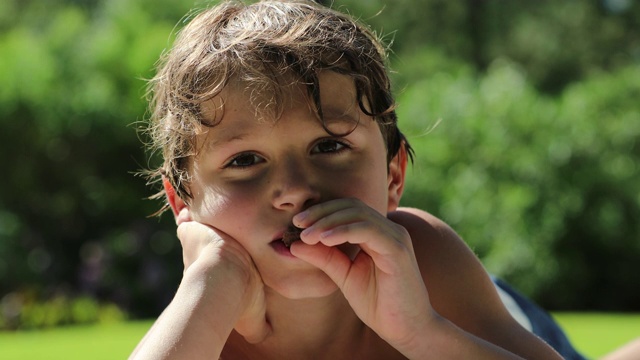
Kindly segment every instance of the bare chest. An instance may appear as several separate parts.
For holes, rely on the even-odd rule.
[[[308,346],[304,344],[297,344],[294,346],[276,346],[272,344],[248,344],[241,336],[236,333],[231,336],[225,346],[221,355],[221,360],[252,360],[257,359],[261,360],[291,358],[296,359],[321,360],[350,360],[355,359],[384,360],[407,359],[402,354],[378,337],[364,341],[360,341],[340,343],[340,341],[324,345]]]

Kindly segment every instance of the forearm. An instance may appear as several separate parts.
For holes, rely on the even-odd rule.
[[[242,311],[240,304],[244,295],[244,286],[235,283],[234,277],[226,277],[220,272],[216,274],[209,274],[199,270],[194,266],[187,270],[174,298],[143,339],[130,357],[132,359],[214,359],[218,358],[227,339]]]
[[[500,300],[493,284],[480,261],[452,229],[440,220],[421,210],[405,208],[389,216],[406,228],[412,236],[416,256],[421,267],[422,276],[429,292],[429,302],[436,313],[434,319],[442,318],[434,322],[437,326],[424,325],[405,333],[416,334],[416,338],[409,342],[407,354],[412,354],[411,357],[425,357],[429,350],[424,347],[430,345],[435,348],[447,351],[471,351],[471,355],[462,358],[481,358],[484,353],[490,358],[501,356],[491,354],[496,351],[504,356],[517,356],[528,359],[562,359],[559,355],[549,346],[530,332],[520,326],[509,314]]]
[[[427,358],[440,359],[458,359],[462,358],[485,359],[562,359],[552,349],[542,342],[521,351],[517,349],[505,349],[465,331],[446,319],[438,315],[424,331],[418,332],[416,336],[404,343],[396,346],[402,353],[410,359],[423,359]]]

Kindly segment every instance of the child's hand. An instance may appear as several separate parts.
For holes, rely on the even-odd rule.
[[[181,222],[178,217],[178,235],[183,248],[183,260],[185,267],[185,277],[189,276],[202,277],[204,286],[211,286],[213,291],[224,292],[228,294],[239,294],[242,298],[227,299],[224,305],[241,307],[238,311],[239,316],[236,322],[235,329],[249,341],[258,341],[268,334],[270,330],[265,320],[266,307],[264,293],[264,285],[251,257],[241,244],[226,234],[216,229],[190,219]],[[212,307],[223,307],[222,303],[210,303]],[[239,286],[241,291],[230,291],[233,286]],[[205,295],[211,292],[204,290]],[[234,309],[225,309],[231,311]]]
[[[428,294],[418,267],[410,237],[406,229],[388,219],[383,215],[356,199],[338,199],[313,206],[293,218],[294,224],[305,229],[300,237],[302,241],[292,244],[291,251],[294,255],[322,269],[339,287],[359,318],[390,344],[398,349],[408,346],[418,336],[424,336],[425,330],[436,316],[429,302]],[[347,243],[360,245],[361,250],[352,260],[335,246]]]

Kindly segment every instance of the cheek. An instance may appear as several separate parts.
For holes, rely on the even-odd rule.
[[[199,194],[194,194],[194,198],[199,200],[194,202],[192,209],[192,213],[193,219],[214,227],[224,232],[237,239],[242,238],[248,224],[252,223],[249,219],[255,217],[255,212],[257,208],[257,195],[249,191],[243,191],[239,189],[228,189],[224,192],[216,191],[212,189],[207,189]]]
[[[362,167],[359,171],[349,172],[347,176],[339,177],[336,183],[336,190],[342,193],[341,197],[351,197],[359,199],[371,207],[377,210],[382,214],[386,214],[387,210],[387,172],[386,167],[381,167],[377,165]]]

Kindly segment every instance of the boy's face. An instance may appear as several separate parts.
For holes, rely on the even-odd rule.
[[[338,289],[334,283],[320,270],[292,256],[280,240],[295,215],[314,204],[338,198],[356,198],[383,214],[395,209],[396,201],[389,201],[393,172],[388,172],[385,142],[377,123],[363,113],[357,105],[353,81],[348,77],[325,70],[320,76],[321,101],[326,124],[331,131],[345,136],[332,136],[325,131],[310,107],[304,86],[294,85],[285,88],[283,112],[277,121],[259,119],[252,105],[250,90],[246,91],[239,85],[229,85],[220,95],[205,106],[205,113],[223,115],[221,121],[198,139],[200,153],[193,161],[190,188],[193,198],[189,205],[191,218],[220,230],[242,244],[252,257],[266,285],[284,295],[293,298],[328,295]],[[354,246],[345,246],[342,250],[353,256],[359,249]],[[218,107],[224,102],[224,111]]]

